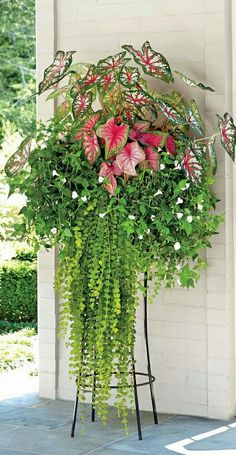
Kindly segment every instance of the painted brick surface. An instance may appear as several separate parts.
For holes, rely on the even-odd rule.
[[[177,85],[187,98],[194,97],[207,117],[209,128],[215,125],[215,111],[231,110],[230,4],[229,0],[88,0],[37,0],[37,18],[38,78],[42,79],[42,70],[51,62],[54,49],[77,50],[77,59],[94,62],[106,54],[118,52],[122,43],[130,43],[138,47],[148,38],[152,45],[166,56],[173,67],[200,81],[212,84],[217,90],[217,94],[186,90],[180,80]],[[155,385],[159,411],[225,418],[234,415],[235,400],[234,365],[233,237],[233,200],[232,195],[233,181],[231,165],[219,150],[219,163],[218,174],[220,178],[214,188],[222,201],[218,209],[219,213],[226,212],[225,222],[218,237],[213,238],[212,248],[205,253],[210,266],[203,274],[196,290],[185,291],[178,287],[173,290],[162,290],[153,304],[149,306],[150,343],[153,367],[153,371],[157,378]],[[40,365],[40,393],[47,397],[74,398],[74,383],[68,377],[68,352],[63,342],[55,342],[55,329],[57,321],[57,304],[53,291],[53,278],[55,267],[54,252],[49,253],[41,252],[39,260],[39,301]],[[146,369],[142,323],[142,307],[138,309],[136,355],[139,368]],[[53,113],[53,106],[42,97],[38,102],[38,116],[45,120]],[[150,409],[148,390],[143,388],[140,394],[141,408]],[[152,83],[162,90],[165,85],[161,82]]]

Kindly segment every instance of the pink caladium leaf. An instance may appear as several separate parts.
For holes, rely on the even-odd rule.
[[[148,106],[154,102],[153,98],[147,93],[142,90],[134,90],[130,91],[125,91],[124,93],[125,101],[129,104],[131,104],[138,107]]]
[[[163,113],[171,123],[179,125],[185,125],[187,122],[185,118],[184,118],[170,105],[161,100],[158,100],[158,105],[161,110]]]
[[[138,68],[124,66],[121,70],[118,78],[120,83],[124,86],[130,88],[136,84],[137,84],[138,81],[140,77],[140,74]]]
[[[144,151],[140,146],[137,141],[127,143],[125,147],[117,154],[116,159],[117,163],[120,168],[124,173],[132,176],[136,176],[137,175],[135,167],[140,163],[145,160],[146,156]]]
[[[97,131],[97,135],[101,138],[105,140],[105,150],[106,158],[110,158],[112,156],[116,154],[123,148],[128,136],[129,126],[125,124],[117,125],[115,122],[115,118],[110,118],[105,124],[100,126]]]
[[[141,133],[148,131],[150,124],[148,121],[136,121],[133,126],[129,133],[129,138],[133,140],[139,140],[140,136],[141,138]]]
[[[191,100],[191,101],[188,108],[186,110],[186,119],[188,124],[193,131],[198,135],[203,135],[204,131],[204,127],[202,119],[195,101],[193,100]]]
[[[99,71],[106,72],[104,73],[114,72],[118,70],[122,67],[130,60],[129,58],[125,58],[126,54],[126,52],[121,52],[111,56],[110,56],[106,58],[99,61],[98,64]]]
[[[229,113],[225,113],[222,119],[218,114],[218,123],[220,134],[221,142],[224,148],[234,162],[235,158],[235,154],[236,136],[236,126],[235,126],[232,118]]]
[[[81,128],[81,129],[77,131],[76,136],[75,134],[74,139],[79,140],[81,140],[83,135],[83,132],[89,132],[94,128],[98,121],[100,117],[100,113],[96,113],[96,114],[90,117],[84,124]]]
[[[165,145],[166,151],[172,155],[175,155],[176,153],[176,145],[174,140],[172,136],[170,135],[168,135],[166,139]]]
[[[112,162],[111,167],[114,174],[115,175],[120,176],[122,173],[122,171],[119,166],[116,160],[116,159]]]
[[[116,179],[114,175],[114,171],[112,167],[112,164],[108,162],[102,162],[101,165],[99,173],[99,176],[105,178],[105,180],[108,180],[108,184],[106,181],[104,184],[105,189],[111,194],[114,195],[115,190],[117,187],[117,183]]]
[[[93,96],[91,92],[87,91],[87,92],[83,94],[79,93],[76,96],[73,101],[72,106],[72,110],[75,117],[78,117],[84,114],[91,106],[93,100]]]
[[[143,45],[141,51],[134,49],[132,45],[127,45],[121,46],[131,54],[136,62],[141,65],[145,73],[148,75],[158,78],[167,82],[173,81],[173,78],[170,67],[167,61],[163,55],[153,50],[149,42],[147,40]]]
[[[140,134],[139,140],[142,144],[149,145],[155,148],[157,148],[162,144],[164,136],[162,134],[149,132],[145,132]]]
[[[84,153],[87,159],[90,164],[94,164],[94,163],[99,155],[100,151],[100,150],[97,137],[95,132],[93,131],[89,131],[91,132],[83,132],[83,141]]]
[[[40,82],[38,92],[40,94],[61,80],[64,76],[67,70],[71,64],[72,62],[72,56],[75,51],[71,51],[65,52],[60,50],[56,54],[55,58],[53,62],[50,66],[45,69],[44,73],[44,77],[42,82]]]
[[[196,182],[200,179],[202,171],[202,167],[200,163],[197,160],[195,155],[191,149],[189,146],[182,158],[181,164],[188,177],[194,182]]]
[[[144,168],[151,168],[155,171],[158,171],[158,161],[159,161],[157,152],[152,148],[153,147],[148,146],[144,148],[144,149],[146,157],[145,159],[146,163],[141,163],[141,167],[143,165]]]
[[[182,79],[185,84],[192,87],[197,87],[203,90],[208,90],[213,92],[216,91],[212,88],[201,83],[195,81],[186,76],[182,73],[178,71],[175,71],[175,74],[181,79]]]
[[[97,69],[95,65],[91,65],[87,73],[81,81],[81,90],[84,91],[92,87],[100,81],[101,77],[101,75]]]
[[[21,143],[17,150],[8,160],[5,166],[5,171],[8,176],[12,176],[17,174],[24,167],[27,162],[31,152],[32,148],[32,138],[30,137],[26,137]]]

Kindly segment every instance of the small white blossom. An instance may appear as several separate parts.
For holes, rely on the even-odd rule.
[[[179,163],[178,160],[175,160],[174,163],[175,167],[178,166]]]
[[[106,214],[107,213],[99,213],[99,217],[102,218],[104,218]]]
[[[188,181],[185,186],[185,189],[188,189],[190,187],[190,183]]]
[[[151,232],[149,228],[146,230],[147,235],[148,234],[150,234],[150,232]]]
[[[179,197],[178,198],[176,204],[176,205],[181,204],[183,203],[183,199]]]
[[[178,242],[177,241],[174,245],[175,252],[176,251],[178,251],[181,247],[180,243]]]
[[[177,218],[180,219],[183,217],[183,213],[179,212],[177,214]]]
[[[193,218],[192,215],[188,215],[190,216],[187,216],[187,221],[190,223],[192,223]]]
[[[143,235],[139,235],[138,238],[140,240],[144,239],[143,238]]]
[[[99,183],[103,183],[104,179],[104,177],[100,176],[99,175],[98,181]]]
[[[164,170],[165,168],[165,166],[162,162],[160,165],[160,170]]]
[[[176,167],[175,165],[175,170],[181,170],[181,165],[179,163]]]
[[[55,227],[54,226],[51,230],[52,235],[53,234],[56,234],[57,232],[57,228]]]
[[[154,221],[155,219],[155,215],[151,215],[150,219],[152,220],[150,221]]]
[[[198,210],[201,211],[203,210],[203,205],[199,203],[197,205]]]
[[[59,175],[55,169],[52,171],[52,175],[54,176],[58,176]]]
[[[87,196],[82,196],[81,199],[82,201],[86,202],[87,200]]]
[[[159,188],[158,191],[153,195],[156,196],[164,194],[163,193]]]
[[[177,264],[176,267],[178,271],[180,271],[182,267],[181,264]]]
[[[127,217],[131,220],[135,220],[135,216],[134,215],[130,215]]]
[[[73,191],[72,194],[72,199],[76,199],[78,197],[78,193],[75,191]]]
[[[63,178],[62,181],[62,183],[66,183],[66,178]]]

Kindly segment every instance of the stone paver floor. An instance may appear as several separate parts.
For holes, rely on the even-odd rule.
[[[165,455],[177,453],[196,455],[236,455],[236,425],[234,421],[221,421],[181,416],[159,415],[160,425],[153,425],[152,414],[146,412],[142,412],[143,441],[138,441],[137,437],[135,417],[131,414],[129,418],[129,436],[125,437],[120,423],[115,418],[114,409],[111,408],[111,413],[108,425],[103,428],[98,420],[94,423],[90,422],[89,408],[85,434],[81,435],[81,422],[78,420],[74,439],[70,437],[70,431],[73,406],[73,402],[58,400],[54,401],[38,398],[37,394],[31,394],[12,399],[5,399],[0,402],[0,455],[78,455],[82,454],[105,455],[127,455],[136,454]]]

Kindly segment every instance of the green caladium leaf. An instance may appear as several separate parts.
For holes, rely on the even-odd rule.
[[[206,86],[202,83],[197,82],[184,75],[184,74],[180,72],[175,70],[175,74],[187,85],[193,87],[197,87],[203,90],[206,90],[214,92],[215,90],[212,88],[208,86]]]
[[[15,175],[24,167],[27,162],[31,152],[32,148],[32,137],[30,136],[23,140],[15,153],[10,157],[5,166],[5,170],[6,174],[10,177]]]
[[[217,157],[216,152],[214,147],[215,139],[214,137],[213,137],[204,148],[209,166],[210,173],[213,175],[215,175],[217,170]]]
[[[158,101],[160,99],[162,100],[173,107],[183,116],[185,116],[186,108],[186,107],[183,101],[183,96],[178,92],[174,91],[170,94],[163,94],[165,95],[159,94],[159,93],[155,95],[155,97]]]
[[[71,51],[65,52],[60,50],[56,54],[55,58],[53,62],[50,66],[45,69],[44,73],[44,77],[43,81],[39,84],[39,88],[38,93],[40,94],[61,80],[64,76],[67,70],[71,64],[72,62],[72,56],[75,51]]]
[[[116,77],[114,72],[108,72],[110,73],[103,74],[100,79],[99,81],[98,88],[99,93],[105,93],[113,88],[116,83],[117,82]]]
[[[153,98],[147,93],[142,90],[133,90],[131,91],[125,91],[124,93],[125,101],[129,104],[139,107],[147,106],[154,102]]]
[[[180,125],[184,125],[187,123],[186,119],[179,114],[176,109],[175,109],[170,105],[161,100],[159,100],[158,103],[159,107],[163,113],[168,119],[171,123]]]
[[[139,68],[123,66],[120,72],[118,79],[121,84],[126,87],[130,88],[135,85],[138,81],[140,77],[140,74],[138,69]]]
[[[235,154],[236,136],[236,127],[234,124],[232,117],[227,113],[225,113],[222,119],[219,115],[217,115],[218,119],[218,123],[220,134],[221,142],[224,148],[234,162],[235,158]]]
[[[95,85],[100,81],[101,77],[101,73],[100,73],[95,65],[91,65],[83,79],[82,79],[80,83],[82,92],[83,91],[85,91],[89,89]]]
[[[193,131],[198,135],[202,135],[204,132],[204,125],[202,119],[195,101],[193,100],[190,101],[189,106],[186,110],[186,119],[188,124]]]
[[[148,75],[158,78],[167,82],[173,81],[173,78],[170,67],[167,61],[163,55],[153,50],[148,40],[143,45],[141,51],[136,49],[131,45],[127,45],[121,46],[131,54],[136,62],[141,65],[145,73]]]
[[[100,71],[105,73],[114,72],[118,70],[126,64],[126,63],[131,60],[129,58],[125,58],[126,54],[126,52],[121,52],[114,55],[101,60],[98,62],[97,66],[99,70]]]
[[[87,92],[83,94],[79,93],[76,96],[73,101],[72,106],[72,110],[75,117],[80,117],[78,116],[84,115],[84,113],[90,109],[93,99],[93,95],[91,91],[87,91]]]

